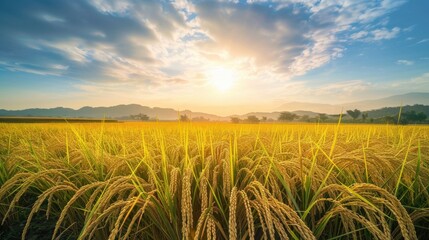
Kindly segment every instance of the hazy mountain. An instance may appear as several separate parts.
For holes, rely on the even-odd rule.
[[[292,111],[290,112],[299,111],[319,112],[321,113],[336,114],[341,112],[342,108],[341,106],[328,104],[311,103],[307,102],[289,102],[282,105],[278,108],[278,110],[283,111]]]
[[[386,116],[393,116],[397,115],[400,111],[400,107],[387,107],[383,108],[374,110],[366,111],[367,114],[368,112],[368,117],[371,118],[378,118]],[[417,113],[423,112],[424,113],[428,116],[429,116],[429,106],[421,105],[415,105],[411,106],[407,105],[408,106],[403,106],[401,112],[404,113],[412,111],[414,111]]]
[[[341,112],[342,109],[344,113],[347,109],[354,109],[356,108],[364,111],[382,108],[387,107],[391,107],[411,105],[420,104],[425,105],[429,105],[429,93],[406,93],[408,94],[396,95],[384,98],[354,102],[333,105],[329,104],[310,103],[302,102],[292,102],[286,103],[280,106],[277,110],[284,111],[290,111],[303,110],[308,111],[321,112],[331,114],[337,114]]]
[[[62,108],[62,107],[46,109],[37,109],[39,108],[20,110],[6,110],[0,109],[0,116],[16,116],[39,117],[66,117],[103,118],[121,119],[124,120],[131,119],[131,115],[145,114],[152,118],[156,118],[160,120],[177,120],[179,115],[183,115],[186,114],[190,119],[197,118],[202,118],[217,121],[229,121],[231,117],[238,117],[241,119],[245,119],[252,114],[260,118],[265,117],[276,120],[280,114],[280,112],[253,112],[241,115],[225,116],[227,117],[199,112],[193,112],[189,110],[180,111],[178,114],[177,110],[169,108],[163,108],[155,107],[153,108],[136,104],[131,104],[127,105],[120,105],[109,107],[90,107],[86,106],[76,110],[69,108]],[[317,113],[306,111],[294,111],[298,115],[306,115],[313,117],[317,115]]]
[[[103,118],[126,119],[130,118],[130,115],[145,114],[152,118],[157,118],[163,120],[178,120],[178,113],[176,110],[169,108],[161,108],[155,107],[153,108],[136,104],[130,104],[128,105],[120,105],[109,107],[85,107],[75,110],[70,108],[66,108],[36,109],[14,110],[0,110],[0,116],[26,116],[49,117],[75,117],[98,118]],[[187,111],[181,111],[180,114],[187,114],[190,118],[199,117],[208,118],[214,120],[222,120],[222,117],[210,114]]]
[[[245,119],[249,116],[253,116],[252,115],[257,117],[260,119],[264,117],[265,117],[268,119],[272,119],[277,120],[280,115],[281,112],[251,112],[246,114],[240,115],[233,115],[229,117],[237,117],[241,119]],[[314,117],[318,116],[319,113],[308,111],[290,111],[300,116],[306,115],[310,117]]]
[[[429,93],[406,93],[408,94],[396,95],[392,96],[373,100],[368,100],[355,102],[344,104],[349,109],[355,108],[363,110],[369,110],[378,109],[386,107],[393,107],[411,105],[420,104],[425,105],[429,105]]]

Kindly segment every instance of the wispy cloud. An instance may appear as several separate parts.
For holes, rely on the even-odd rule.
[[[408,79],[393,82],[387,87],[394,88],[400,88],[410,92],[415,91],[416,91],[420,92],[426,90],[424,89],[429,89],[429,72],[425,72],[427,73],[424,73],[419,76]]]
[[[279,91],[285,92],[282,98],[277,101],[280,103],[291,101],[292,98],[296,101],[304,102],[333,103],[337,104],[339,102],[332,102],[332,98],[337,101],[350,102],[350,101],[359,100],[359,96],[364,95],[371,91],[375,87],[374,83],[367,81],[357,79],[359,80],[349,80],[341,81],[333,83],[316,84],[311,84],[312,81],[307,80],[299,81],[291,81],[282,88],[279,89]]]
[[[419,41],[415,44],[421,44],[429,41],[429,39],[423,39]]]
[[[398,60],[395,62],[399,65],[403,65],[410,66],[414,64],[414,61],[406,60]]]
[[[383,27],[383,28],[376,29],[370,30],[364,30],[357,32],[354,33],[350,35],[350,38],[354,40],[358,40],[363,41],[370,42],[393,39],[398,36],[401,30],[399,27],[395,27],[389,30],[389,29]]]
[[[399,33],[401,28],[395,27],[394,28],[390,30],[385,28],[373,30],[371,33],[372,33],[372,39],[376,41],[381,40],[385,40],[395,38]]]

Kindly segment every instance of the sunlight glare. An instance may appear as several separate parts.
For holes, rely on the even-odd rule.
[[[208,82],[221,92],[225,92],[229,90],[233,86],[235,79],[236,81],[237,74],[232,69],[224,68],[216,68],[207,72],[207,78]]]

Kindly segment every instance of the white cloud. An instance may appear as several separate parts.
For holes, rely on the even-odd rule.
[[[399,65],[403,65],[410,66],[414,64],[414,61],[406,60],[397,60],[396,64],[397,63]]]
[[[419,41],[415,44],[421,44],[429,41],[429,39],[423,39]]]
[[[349,37],[354,40],[359,39],[361,39],[367,36],[370,33],[367,31],[361,31],[354,33]]]
[[[355,40],[367,42],[372,42],[386,40],[392,39],[396,37],[400,34],[401,30],[399,27],[395,27],[389,30],[388,28],[383,27],[381,28],[369,29],[371,27],[366,27],[368,29],[358,31],[351,34],[350,37],[351,40]]]
[[[386,28],[378,29],[372,31],[371,33],[372,37],[370,39],[377,41],[382,40],[386,40],[394,38],[400,33],[400,28],[398,27],[394,27],[394,28],[390,30]]]
[[[65,22],[65,20],[61,18],[51,15],[47,14],[43,14],[39,17],[44,20],[51,23],[56,23],[54,22],[60,23]]]
[[[116,13],[114,14],[120,13],[124,14],[132,8],[132,5],[130,1],[126,0],[89,0],[89,2],[93,5],[99,10],[103,12],[110,13]]]

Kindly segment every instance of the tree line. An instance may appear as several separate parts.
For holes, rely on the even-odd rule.
[[[416,112],[415,110],[411,110],[402,113],[402,111],[395,115],[387,115],[376,119],[372,118],[368,120],[371,122],[381,122],[397,124],[415,124],[426,123],[427,117],[427,115],[423,112]],[[368,113],[362,112],[357,109],[353,109],[355,110],[347,110],[347,114],[352,118],[354,122],[367,122],[368,117]],[[358,118],[361,117],[361,119]]]
[[[345,115],[343,117],[342,122],[363,123],[378,123],[401,124],[415,124],[428,123],[428,117],[426,113],[413,110],[409,110],[404,112],[399,111],[399,113],[395,115],[388,115],[381,117],[373,118],[369,118],[368,112],[363,112],[357,109],[352,110],[347,110]],[[337,122],[340,116],[341,115],[330,115],[321,113],[311,117],[307,115],[300,116],[291,112],[284,111],[280,113],[277,119],[268,118],[264,116],[260,118],[254,115],[250,115],[243,119],[236,117],[231,117],[230,120],[233,123],[246,123],[291,122],[319,122],[323,123],[328,122]],[[190,118],[185,114],[184,115],[180,115],[178,120],[182,122],[188,122],[192,121],[203,122],[210,121],[210,119],[202,117]],[[134,120],[145,121],[153,121],[158,120],[149,117],[148,115],[140,113],[136,115],[130,115],[130,118]]]
[[[347,110],[345,115],[342,116],[342,122],[363,123],[379,123],[402,124],[415,124],[428,123],[428,119],[427,115],[423,112],[417,112],[413,110],[400,113],[396,115],[389,115],[381,117],[375,118],[369,118],[368,114],[367,112],[363,112],[357,109],[352,110]],[[231,117],[231,123],[249,123],[272,122],[323,122],[338,122],[340,115],[336,115],[320,114],[312,117],[305,115],[300,116],[294,113],[284,111],[286,112],[281,112],[279,116],[276,120],[272,119],[267,119],[267,117],[263,117],[260,119],[254,115],[247,116],[244,120],[237,117]]]

